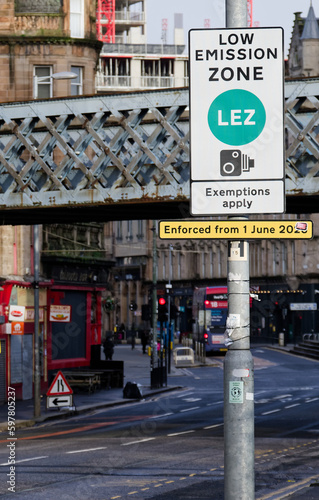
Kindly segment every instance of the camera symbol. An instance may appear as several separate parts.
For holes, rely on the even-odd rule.
[[[242,154],[240,150],[221,150],[220,155],[220,172],[222,176],[239,176],[243,172],[249,172],[254,166],[254,159],[251,159],[248,155]]]

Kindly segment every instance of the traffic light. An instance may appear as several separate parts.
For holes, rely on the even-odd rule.
[[[150,321],[151,319],[151,315],[152,309],[150,304],[143,304],[142,307],[142,320],[145,321]]]
[[[168,318],[168,311],[167,307],[166,300],[164,297],[160,297],[158,300],[158,321],[162,323],[162,322],[166,322]]]
[[[136,303],[132,301],[129,306],[130,311],[136,311],[137,309],[137,305]]]

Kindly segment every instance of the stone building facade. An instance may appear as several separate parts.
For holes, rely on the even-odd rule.
[[[94,94],[95,71],[102,43],[96,40],[95,11],[95,3],[88,0],[78,0],[79,7],[72,12],[70,0],[44,0],[40,1],[24,0],[10,0],[0,5],[0,102],[6,102],[32,99],[36,97],[60,97],[68,95],[85,94]],[[74,80],[53,80],[50,75],[70,70],[78,74],[78,78]],[[48,80],[36,81],[40,78],[46,76]]]
[[[96,37],[96,2],[88,0],[7,0],[0,5],[0,102],[22,101],[91,94],[95,92],[95,76],[99,53],[103,44]],[[102,320],[102,293],[107,287],[109,265],[103,251],[103,227],[79,227],[73,234],[64,232],[57,249],[54,240],[50,249],[47,243],[47,233],[40,230],[40,246],[49,251],[42,263],[40,278],[40,361],[42,390],[45,392],[50,381],[50,370],[73,366],[89,366],[91,358],[91,347],[101,344]],[[16,388],[17,398],[32,399],[34,355],[33,344],[35,330],[34,317],[34,235],[30,215],[30,226],[0,226],[0,344],[2,355],[0,366],[0,403],[6,400],[6,387],[10,385]],[[8,312],[12,306],[25,307],[24,335],[14,335]],[[63,326],[50,320],[50,305],[73,309],[71,322]],[[71,72],[77,76],[72,79],[55,79],[56,73]],[[71,257],[67,251],[70,246],[83,249],[81,255],[73,253]],[[89,257],[85,250],[94,248]],[[57,251],[52,257],[52,248]]]
[[[295,15],[290,46],[288,55],[287,76],[292,78],[301,77],[319,77],[319,29],[318,20],[315,14],[314,8],[311,4],[306,18],[302,17],[300,12],[296,12]]]

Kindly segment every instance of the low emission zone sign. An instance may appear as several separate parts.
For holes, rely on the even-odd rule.
[[[283,28],[228,28],[226,29],[194,29],[189,32],[190,78],[191,183],[191,211],[193,215],[226,215],[267,213],[283,213],[285,208],[284,171],[284,75],[283,52]]]
[[[289,220],[280,221],[250,220],[226,221],[182,221],[159,221],[159,237],[163,239],[237,239],[241,240],[254,239],[311,239],[313,236],[313,221]]]

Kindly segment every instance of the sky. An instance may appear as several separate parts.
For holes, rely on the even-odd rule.
[[[225,0],[147,0],[147,39],[148,43],[161,43],[162,27],[162,19],[168,19],[167,40],[169,44],[173,44],[174,22],[174,13],[183,13],[183,23],[185,35],[185,45],[187,42],[187,34],[190,28],[204,28],[204,19],[210,19],[210,28],[221,28],[225,27]],[[310,0],[253,0],[253,22],[257,22],[260,27],[275,26],[280,26],[284,28],[285,36],[285,42],[284,52],[286,57],[288,52],[290,41],[294,17],[294,12],[302,12],[302,17],[306,17],[310,4]],[[319,0],[312,0],[314,10],[317,17],[319,17]]]

